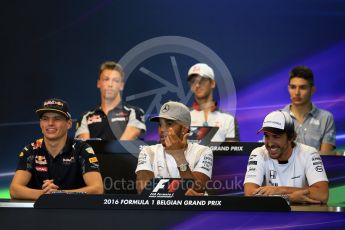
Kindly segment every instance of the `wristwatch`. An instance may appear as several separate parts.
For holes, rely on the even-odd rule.
[[[182,164],[178,166],[177,166],[179,170],[179,171],[183,172],[187,171],[189,164],[188,162]]]

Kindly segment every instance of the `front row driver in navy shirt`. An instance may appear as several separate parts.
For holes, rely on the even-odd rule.
[[[43,137],[26,146],[19,154],[19,162],[14,177],[10,186],[10,194],[12,199],[26,199],[35,200],[41,195],[61,190],[67,192],[84,192],[88,194],[103,194],[103,185],[97,158],[92,148],[86,143],[82,141],[69,138],[67,134],[72,125],[71,116],[69,112],[67,103],[59,99],[49,99],[44,102],[42,107],[36,111],[40,119],[40,126],[42,130]]]

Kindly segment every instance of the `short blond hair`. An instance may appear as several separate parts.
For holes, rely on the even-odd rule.
[[[109,70],[114,70],[119,72],[121,76],[123,82],[124,78],[124,73],[123,69],[121,65],[113,61],[104,61],[106,62],[102,63],[99,69],[99,79],[101,74],[104,70],[108,69]]]

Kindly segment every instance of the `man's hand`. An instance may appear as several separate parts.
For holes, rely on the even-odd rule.
[[[265,196],[274,195],[278,195],[285,194],[285,192],[281,187],[273,186],[262,186],[264,187],[260,187],[254,190],[253,195],[260,195]]]
[[[58,190],[60,188],[52,182],[54,181],[52,180],[44,180],[43,182],[42,189],[44,194],[50,193]]]
[[[178,137],[172,128],[169,128],[167,132],[167,136],[165,138],[165,151],[171,154],[175,159],[178,164],[185,163],[186,161],[185,157],[184,152],[187,146],[187,139],[189,135],[189,133],[185,133],[183,136],[182,140]]]
[[[309,189],[303,189],[305,190],[301,190],[295,191],[292,193],[288,195],[291,203],[304,203],[317,204],[321,204],[321,201],[316,200],[312,199],[308,196],[310,192],[309,193]]]
[[[187,196],[204,196],[204,192],[197,192],[193,189],[190,188],[190,190],[189,188],[185,194]]]

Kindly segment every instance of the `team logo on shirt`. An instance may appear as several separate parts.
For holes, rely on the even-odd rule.
[[[274,170],[269,170],[269,174],[271,179],[276,179],[276,174],[278,173]]]
[[[40,148],[41,148],[43,140],[44,139],[39,139],[37,140],[31,144],[34,150]]]
[[[38,155],[36,156],[35,157],[35,163],[41,165],[47,165],[47,161],[45,157],[46,156],[42,156]]]
[[[63,158],[62,161],[63,159],[63,164],[68,165],[75,162],[75,160],[74,156],[69,157],[71,158]]]

